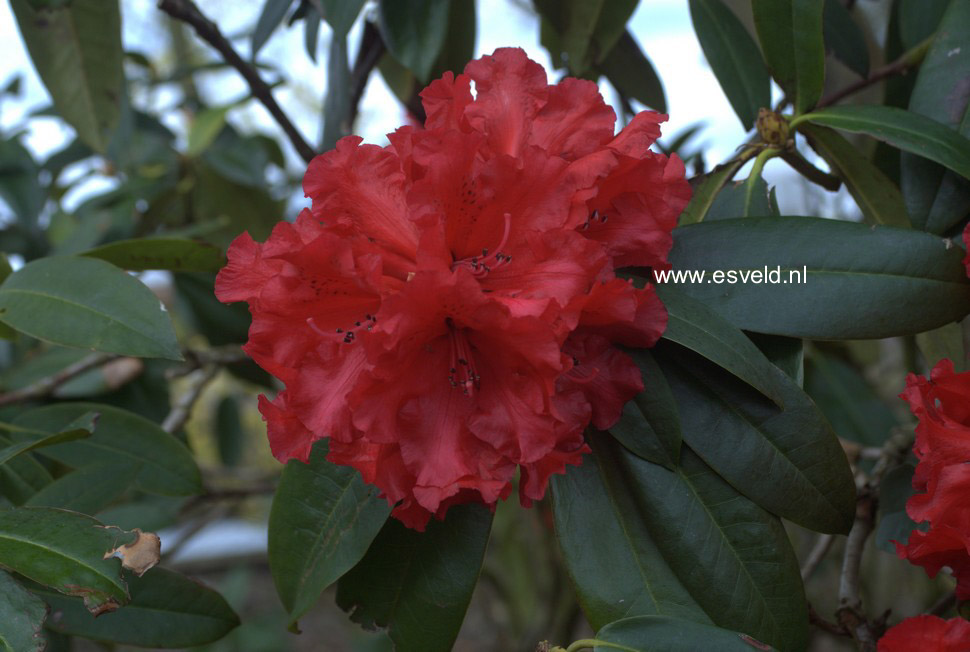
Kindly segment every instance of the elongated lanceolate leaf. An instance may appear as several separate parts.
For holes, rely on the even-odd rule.
[[[877,167],[860,153],[857,148],[833,130],[815,125],[805,124],[800,129],[808,138],[812,146],[829,164],[832,169],[843,181],[855,200],[867,222],[909,228],[910,223],[903,197],[896,185]]]
[[[694,187],[690,201],[679,219],[679,224],[684,225],[700,222],[705,219],[718,194],[733,177],[745,162],[739,158],[718,166],[704,176],[698,184]]]
[[[824,108],[801,117],[814,123],[854,133],[863,133],[907,152],[913,153],[945,166],[965,178],[970,178],[970,139],[944,124],[920,114],[890,106],[866,105],[862,106],[841,106]]]
[[[627,30],[622,34],[614,47],[597,67],[624,97],[634,99],[661,113],[668,111],[663,84],[650,61],[643,52],[633,35]]]
[[[43,455],[75,468],[110,463],[137,469],[135,485],[144,491],[164,495],[188,495],[201,492],[200,473],[191,452],[178,439],[162,430],[154,423],[138,415],[112,406],[89,403],[60,403],[32,410],[19,416],[14,422],[18,426],[54,432],[89,412],[95,412],[100,415],[95,433],[86,439],[47,447],[42,450]],[[13,432],[10,436],[18,441],[24,437],[23,433]]]
[[[640,369],[644,388],[635,398],[625,404],[619,421],[609,429],[610,433],[627,448],[639,456],[653,462],[673,469],[680,457],[681,437],[678,413],[673,395],[661,369],[649,351],[641,348],[627,352]]]
[[[44,622],[47,616],[48,607],[44,602],[23,587],[7,573],[0,569],[0,652],[43,652],[47,647],[47,641],[43,631]]]
[[[0,448],[0,465],[21,454],[32,450],[85,438],[91,435],[94,430],[98,415],[94,413],[87,413],[57,432],[44,434],[44,431],[34,431],[30,430],[17,432],[25,437],[22,441]],[[0,429],[11,429],[0,425]]]
[[[766,510],[813,530],[832,533],[847,533],[853,521],[856,495],[852,474],[841,446],[822,414],[807,395],[779,369],[771,365],[770,371],[785,408],[780,408],[714,365],[676,346],[665,345],[658,348],[659,360],[678,402],[684,442],[733,487]]]
[[[32,61],[52,98],[57,111],[77,132],[79,138],[96,151],[104,153],[120,116],[123,85],[120,3],[116,0],[76,0],[41,9],[27,0],[11,0],[10,4]]]
[[[716,312],[682,292],[674,284],[657,285],[657,291],[668,312],[668,324],[663,337],[679,344],[703,356],[747,383],[780,406],[784,408],[784,401],[774,382],[777,377],[773,365],[739,329]]]
[[[157,357],[179,360],[181,355],[171,321],[158,298],[142,283],[109,263],[91,258],[64,256],[38,259],[29,263],[6,279],[0,287],[0,320],[17,330],[40,339],[62,345],[141,357]]]
[[[693,26],[708,61],[732,107],[746,129],[752,128],[757,118],[759,108],[770,106],[770,79],[757,45],[738,18],[721,0],[690,0],[690,9]]]
[[[351,619],[367,628],[385,627],[397,649],[427,652],[448,652],[456,639],[480,571],[493,516],[483,505],[465,504],[451,507],[444,521],[432,519],[423,533],[408,529],[396,519],[389,519],[363,559],[338,582],[337,605],[351,613]]]
[[[239,618],[219,593],[192,579],[174,571],[156,567],[142,577],[132,576],[128,577],[131,599],[129,603],[119,610],[93,618],[84,609],[79,600],[47,591],[38,592],[53,608],[48,626],[56,632],[105,642],[154,648],[182,648],[214,642],[239,625]]]
[[[674,472],[636,457],[605,436],[594,435],[591,442],[595,456],[604,455],[604,466],[610,474],[623,474],[629,486],[629,496],[636,506],[643,527],[667,564],[696,603],[701,606],[715,625],[739,631],[784,650],[803,650],[807,641],[807,609],[797,562],[784,527],[778,519],[738,493],[705,464],[687,446],[683,449],[679,469]]]
[[[687,620],[662,616],[640,616],[623,619],[609,624],[598,631],[594,640],[604,643],[593,648],[595,652],[613,652],[618,649],[628,652],[648,652],[661,649],[667,652],[695,652],[699,650],[716,650],[720,652],[750,652],[755,649],[769,651],[773,648],[745,634]]]
[[[264,0],[263,8],[258,19],[252,36],[251,47],[251,55],[254,60],[258,52],[265,44],[282,21],[294,0]]]
[[[936,120],[956,130],[965,137],[970,138],[970,95],[957,89],[965,88],[970,75],[970,47],[966,47],[966,30],[970,20],[970,2],[951,2],[940,22],[937,34],[919,69],[914,88],[910,97],[909,110]],[[935,233],[945,233],[952,227],[960,223],[970,212],[970,181],[919,156],[905,153],[901,157],[901,184],[908,208],[917,227]],[[925,2],[902,2],[899,16],[903,17],[903,5],[908,5],[913,10],[905,13],[932,19],[936,8],[947,3],[929,3]]]
[[[802,113],[812,108],[818,100],[823,88],[825,72],[824,62],[823,15],[824,3],[820,0],[751,0],[755,24],[766,62],[775,79],[793,101],[797,113]]]
[[[550,483],[556,534],[565,564],[586,617],[595,630],[621,618],[643,615],[662,615],[706,623],[711,621],[667,564],[640,515],[633,494],[635,488],[628,477],[614,462],[615,450],[605,447],[586,458],[581,466],[568,468],[566,475],[554,475]]]
[[[450,0],[380,0],[379,22],[382,35],[389,51],[395,59],[411,71],[422,82],[428,82],[434,64],[446,40],[448,26],[449,6]]]
[[[116,528],[106,528],[91,517],[64,510],[42,507],[20,507],[0,512],[0,565],[65,594],[82,597],[86,608],[96,614],[113,610],[126,603],[129,597],[126,584],[121,575],[121,562],[114,558],[104,559],[105,553],[133,540],[134,536]]]
[[[323,590],[359,562],[387,519],[390,509],[386,500],[377,497],[377,487],[366,484],[355,469],[326,462],[327,441],[319,441],[313,448],[308,465],[294,460],[287,464],[275,495],[269,522],[269,555],[270,567],[278,593],[289,615],[291,627],[316,602]]]
[[[702,302],[741,329],[771,334],[822,339],[866,339],[918,333],[961,319],[970,312],[970,285],[963,262],[964,252],[953,243],[930,234],[884,226],[874,226],[816,218],[787,216],[783,217],[724,220],[681,227],[674,231],[674,245],[669,258],[675,270],[704,270],[704,281],[678,283],[679,290]],[[753,271],[763,274],[766,267],[770,273],[779,268],[779,283],[751,282]],[[732,283],[727,272],[737,272]],[[718,270],[723,278],[716,283]]]

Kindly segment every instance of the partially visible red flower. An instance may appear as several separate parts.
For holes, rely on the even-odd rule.
[[[970,622],[958,617],[946,620],[934,615],[923,615],[907,619],[888,630],[878,642],[878,652],[964,652],[970,648]]]
[[[450,505],[476,501],[491,505],[509,494],[516,471],[521,470],[519,493],[524,505],[543,496],[550,476],[582,461],[585,427],[609,428],[643,385],[637,365],[614,345],[651,346],[666,327],[666,312],[651,286],[639,289],[614,274],[623,265],[666,267],[672,229],[690,194],[681,161],[648,151],[665,116],[643,112],[617,136],[613,133],[615,117],[592,82],[571,79],[549,86],[544,70],[518,49],[502,49],[432,83],[422,94],[428,118],[424,130],[406,126],[389,135],[390,146],[363,145],[358,137],[345,138],[309,164],[303,187],[313,203],[293,224],[280,224],[263,245],[242,234],[229,249],[229,263],[216,280],[221,301],[247,301],[254,317],[246,352],[287,386],[275,399],[260,401],[275,456],[305,460],[315,439],[330,438],[329,461],[354,467],[396,507],[392,513],[410,527],[423,529],[430,516],[442,517]]]
[[[929,522],[931,528],[927,532],[913,531],[906,545],[895,543],[898,554],[912,563],[923,566],[931,577],[947,566],[957,580],[957,594],[960,599],[970,598],[970,501],[966,500],[970,493],[970,372],[957,374],[951,361],[943,359],[932,369],[929,379],[911,374],[900,397],[908,401],[915,416],[919,419],[913,451],[919,460],[913,479],[913,486],[920,492],[912,496],[907,503],[907,512],[915,522]]]

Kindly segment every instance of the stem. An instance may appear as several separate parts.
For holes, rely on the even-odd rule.
[[[159,0],[158,8],[173,18],[191,25],[201,39],[206,42],[221,54],[225,62],[237,70],[247,82],[253,95],[264,105],[285,133],[300,156],[308,163],[315,157],[316,153],[299,132],[274,99],[271,89],[261,77],[253,66],[245,62],[221,32],[216,24],[207,18],[191,0]]]
[[[113,354],[99,352],[88,356],[50,376],[41,379],[21,389],[5,393],[0,395],[0,406],[45,397],[51,394],[60,386],[75,377],[89,370],[102,365],[117,357]]]
[[[814,108],[821,108],[832,105],[847,97],[876,83],[896,74],[905,74],[910,69],[919,65],[925,57],[935,36],[935,33],[903,54],[894,61],[871,72],[867,78],[859,80],[821,99]]]
[[[836,192],[841,186],[842,182],[840,178],[834,175],[825,172],[819,169],[810,163],[797,151],[792,150],[781,153],[781,156],[789,165],[807,179],[829,191]]]
[[[566,648],[566,652],[577,652],[580,650],[589,648],[590,649],[601,643],[595,639],[580,639],[572,643]]]
[[[162,423],[161,428],[167,432],[172,433],[178,430],[186,423],[190,416],[192,408],[206,386],[215,376],[219,369],[217,365],[210,365],[194,372],[194,377],[190,379],[188,388],[184,394],[180,396],[178,400]]]
[[[774,148],[768,148],[760,152],[754,161],[748,178],[745,184],[745,191],[743,209],[743,213],[745,216],[749,213],[754,188],[761,175],[762,170],[767,160],[780,154],[781,150]]]
[[[803,582],[809,578],[830,549],[834,541],[834,536],[830,534],[820,534],[818,538],[801,570],[801,575]]]

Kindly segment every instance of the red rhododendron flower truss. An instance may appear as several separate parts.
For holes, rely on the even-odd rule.
[[[917,522],[929,522],[931,528],[927,532],[913,531],[906,546],[896,542],[897,553],[911,562],[924,567],[931,577],[947,566],[957,580],[957,594],[962,599],[970,598],[970,501],[966,500],[970,493],[970,372],[957,374],[950,360],[942,360],[932,370],[929,379],[911,374],[907,379],[907,387],[900,396],[908,401],[913,412],[919,420],[913,450],[919,461],[913,479],[913,487],[919,491],[907,501],[907,513]]]
[[[395,506],[393,515],[417,530],[456,503],[477,502],[492,505],[509,494],[517,470],[522,504],[542,498],[550,476],[582,461],[585,427],[610,428],[626,402],[643,388],[638,367],[616,345],[644,347],[654,344],[666,327],[666,312],[651,286],[639,289],[614,274],[620,266],[666,266],[672,230],[690,195],[681,161],[648,151],[665,116],[644,112],[614,136],[615,116],[591,82],[571,79],[549,86],[544,70],[518,49],[502,49],[432,83],[422,94],[428,118],[424,128],[404,127],[389,135],[390,145],[382,148],[349,136],[309,164],[303,186],[312,203],[292,224],[280,224],[263,245],[242,234],[229,249],[229,263],[217,278],[216,293],[222,301],[248,301],[253,318],[246,352],[287,386],[275,399],[260,401],[275,456],[306,460],[314,440],[329,437],[329,461],[354,467]]]
[[[878,642],[878,652],[964,652],[970,648],[970,622],[958,617],[946,620],[934,615],[923,615],[907,619],[888,630]]]

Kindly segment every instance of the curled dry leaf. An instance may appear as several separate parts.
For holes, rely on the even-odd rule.
[[[141,576],[160,561],[160,539],[155,533],[143,532],[136,527],[132,531],[136,536],[134,541],[112,549],[105,553],[104,559],[117,555],[122,561],[122,566],[127,569],[132,570],[136,575]]]

